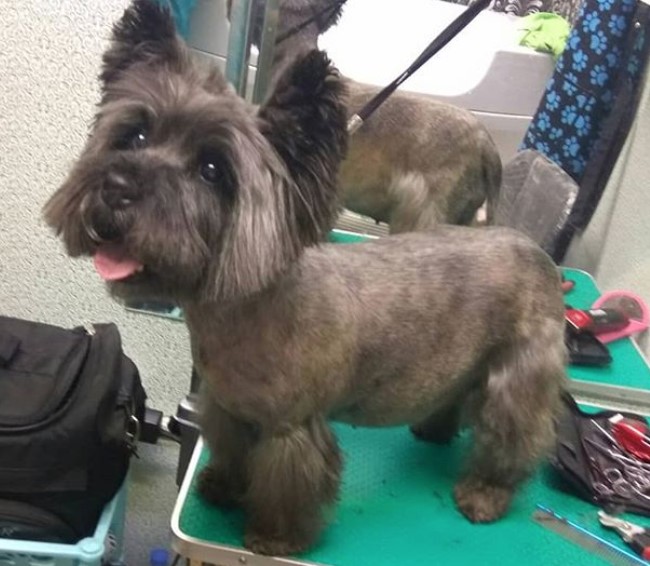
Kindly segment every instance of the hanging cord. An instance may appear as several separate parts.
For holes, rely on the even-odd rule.
[[[356,132],[363,124],[396,89],[434,55],[439,51],[461,31],[486,7],[490,4],[492,0],[478,0],[472,4],[444,29],[427,47],[420,55],[407,69],[388,85],[381,90],[355,114],[350,117],[347,128],[350,135]]]
[[[276,46],[302,30],[325,15],[326,15],[325,19],[332,17],[340,7],[344,5],[348,0],[338,0],[334,4],[326,7],[314,13],[313,16],[291,28],[282,34],[279,35],[276,40]]]

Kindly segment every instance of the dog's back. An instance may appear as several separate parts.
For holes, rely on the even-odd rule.
[[[309,276],[303,296],[328,302],[327,309],[336,314],[345,341],[354,335],[355,349],[348,352],[351,387],[342,406],[336,408],[337,415],[345,420],[372,425],[414,423],[486,377],[489,363],[512,345],[528,340],[533,343],[548,330],[555,338],[553,348],[562,358],[563,304],[556,270],[547,255],[526,238],[510,230],[498,229],[477,230],[445,227],[428,234],[409,234],[361,244],[329,246],[307,252],[303,263],[309,266]],[[301,325],[308,330],[321,321],[304,319]],[[305,305],[305,313],[317,314],[311,305]]]
[[[502,167],[497,148],[487,130],[470,111],[435,100],[430,97],[400,90],[392,95],[352,137],[348,156],[341,169],[342,196],[345,205],[352,210],[389,223],[392,233],[428,229],[440,223],[468,225],[473,221],[478,208],[487,200],[488,222],[492,216],[500,188]],[[349,112],[358,111],[377,92],[377,88],[347,80]]]

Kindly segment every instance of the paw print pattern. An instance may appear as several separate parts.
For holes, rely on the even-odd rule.
[[[573,125],[577,117],[577,110],[574,105],[570,105],[562,109],[561,116],[561,120],[562,124],[567,125]]]
[[[595,86],[604,86],[608,76],[607,71],[604,65],[600,64],[596,64],[590,71],[590,83]]]
[[[571,136],[564,140],[563,145],[563,155],[566,157],[576,157],[580,146],[576,136]]]
[[[586,53],[581,49],[580,49],[573,53],[573,67],[576,71],[581,72],[585,70],[587,66],[588,60],[589,59]]]
[[[590,134],[591,130],[591,116],[584,114],[578,114],[573,124],[577,133],[579,137],[585,137]]]
[[[562,88],[563,92],[567,94],[569,97],[573,97],[578,91],[578,87],[576,83],[572,81],[567,77],[563,82]]]
[[[578,156],[570,160],[570,168],[572,173],[575,174],[583,171],[586,165],[586,160],[583,156]]]
[[[546,103],[547,107],[552,111],[559,109],[560,99],[561,101],[560,94],[553,90],[548,93]]]
[[[631,55],[627,52],[628,30],[632,29],[634,10],[636,0],[583,0],[579,14],[568,39],[566,48],[557,63],[552,79],[548,83],[538,111],[531,123],[522,143],[523,148],[535,149],[557,163],[579,182],[594,144],[598,138],[604,121],[608,117],[622,82],[631,79],[638,82],[644,66],[642,56],[646,42],[650,41],[650,34],[639,34]]]
[[[551,119],[549,113],[544,111],[539,114],[538,119],[538,126],[540,130],[544,132],[550,128],[551,123]]]
[[[603,30],[599,30],[591,35],[590,47],[596,54],[600,55],[606,51],[607,47],[607,38]]]
[[[611,34],[617,37],[622,37],[627,27],[627,23],[625,18],[621,15],[617,14],[613,14],[609,19],[608,28]]]
[[[585,113],[589,113],[593,111],[595,100],[593,96],[588,96],[583,94],[579,94],[575,98],[578,108]]]
[[[635,8],[636,4],[636,0],[623,0],[620,2],[621,6],[621,11],[625,14],[629,14],[633,12]]]
[[[584,32],[593,33],[597,31],[600,27],[601,21],[599,14],[595,12],[588,12],[585,16],[582,27]]]
[[[637,55],[634,55],[629,58],[627,69],[629,74],[634,76],[638,74],[641,66],[641,63]]]

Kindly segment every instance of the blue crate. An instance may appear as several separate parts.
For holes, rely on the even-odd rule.
[[[0,539],[0,566],[123,566],[123,547],[124,525],[126,506],[126,481],[112,500],[104,508],[93,536],[82,539],[77,544],[71,545],[4,539]]]

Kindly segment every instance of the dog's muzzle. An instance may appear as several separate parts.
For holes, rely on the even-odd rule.
[[[108,241],[100,236],[92,225],[88,218],[89,200],[92,194],[86,194],[83,198],[80,205],[80,215],[81,223],[86,234],[94,244],[108,243]]]

